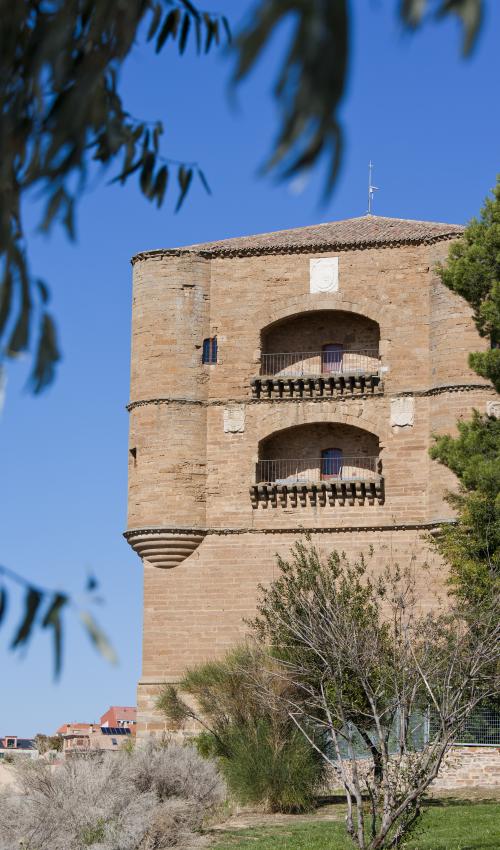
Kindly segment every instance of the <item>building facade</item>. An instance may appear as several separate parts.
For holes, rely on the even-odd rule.
[[[185,668],[221,654],[245,636],[244,620],[254,613],[258,585],[274,577],[277,553],[284,555],[306,530],[322,553],[338,549],[353,557],[374,547],[370,568],[377,572],[388,563],[414,561],[422,606],[429,606],[444,589],[445,571],[429,543],[429,535],[453,515],[443,495],[456,484],[452,473],[428,457],[433,433],[454,432],[456,420],[495,402],[492,388],[467,367],[468,352],[487,345],[478,335],[467,303],[441,285],[435,266],[446,259],[451,241],[462,236],[461,226],[368,216],[305,228],[188,247],[147,252],[134,257],[129,463],[129,506],[127,540],[144,562],[144,619],[143,670],[138,689],[138,732],[145,735],[164,728],[153,707],[159,685],[178,680]]]
[[[4,759],[8,760],[15,757],[27,757],[33,759],[38,758],[38,752],[36,748],[35,740],[31,738],[22,738],[14,735],[10,736],[0,737],[0,760]]]
[[[100,726],[112,728],[126,728],[130,729],[130,734],[135,735],[137,718],[137,710],[135,706],[112,706],[100,717]]]
[[[130,741],[131,731],[129,726],[118,725],[113,727],[106,724],[76,723],[63,724],[55,733],[62,738],[62,752],[64,757],[104,751],[117,751]]]

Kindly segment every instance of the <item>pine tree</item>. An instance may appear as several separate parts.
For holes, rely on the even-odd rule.
[[[453,591],[466,606],[483,605],[498,595],[500,576],[500,421],[491,416],[482,415],[475,411],[471,421],[458,423],[458,437],[442,436],[437,438],[430,455],[447,466],[457,475],[460,485],[459,493],[447,495],[457,512],[457,522],[443,530],[437,539],[437,547],[450,565],[450,583]],[[479,333],[491,340],[491,349],[485,352],[471,352],[468,363],[478,374],[491,380],[496,390],[500,391],[500,276],[500,176],[491,196],[487,198],[478,219],[473,219],[466,229],[462,240],[452,245],[447,264],[438,268],[443,284],[469,301]]]

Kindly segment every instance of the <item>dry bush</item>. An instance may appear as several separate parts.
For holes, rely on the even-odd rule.
[[[203,759],[190,747],[151,742],[128,753],[110,753],[70,759],[56,769],[40,761],[19,766],[18,789],[0,795],[3,826],[0,838],[0,850],[11,850],[21,847],[31,850],[83,850],[90,847],[94,850],[160,850],[177,847],[185,850],[198,845],[203,818],[224,799],[224,786],[214,764]]]

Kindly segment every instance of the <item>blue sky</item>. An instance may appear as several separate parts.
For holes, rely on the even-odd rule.
[[[500,111],[498,107],[500,7],[489,0],[486,24],[474,57],[462,62],[458,26],[452,21],[429,27],[411,37],[402,34],[396,17],[396,0],[353,0],[353,51],[348,92],[341,111],[347,136],[342,172],[331,201],[320,207],[321,175],[314,173],[303,191],[256,177],[276,129],[276,111],[269,91],[285,34],[280,32],[251,78],[238,90],[238,109],[230,105],[227,86],[232,62],[222,54],[178,57],[171,47],[159,57],[140,44],[124,70],[122,89],[131,113],[148,119],[161,118],[165,126],[164,152],[174,158],[200,161],[212,187],[212,198],[196,185],[180,213],[174,217],[172,197],[160,212],[147,203],[132,184],[124,189],[99,181],[80,205],[77,244],[69,244],[59,231],[44,239],[35,233],[36,209],[27,204],[33,269],[51,283],[64,357],[54,386],[36,400],[24,391],[27,363],[10,367],[6,406],[0,421],[2,525],[1,561],[39,583],[80,593],[88,570],[98,575],[106,602],[97,613],[121,659],[113,668],[95,654],[77,623],[67,620],[64,674],[57,685],[52,680],[50,644],[47,635],[38,636],[23,659],[6,649],[20,609],[13,603],[7,624],[0,631],[1,670],[0,735],[50,732],[67,720],[95,720],[111,704],[133,704],[140,671],[142,585],[140,562],[121,537],[126,523],[127,418],[131,284],[130,256],[139,250],[292,227],[364,214],[366,205],[367,162],[375,161],[376,214],[463,223],[475,214],[499,170]],[[216,7],[236,24],[252,5],[242,0],[217,0]]]

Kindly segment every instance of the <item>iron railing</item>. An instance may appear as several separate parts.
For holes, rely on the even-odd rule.
[[[347,456],[342,458],[332,457],[289,459],[264,459],[257,462],[256,483],[288,484],[292,485],[308,484],[320,482],[340,482],[373,481],[381,472],[381,460],[375,456]]]
[[[358,350],[324,351],[261,354],[261,376],[290,377],[317,376],[323,375],[330,376],[349,374],[378,374],[380,367],[380,357],[377,349],[362,349]]]

